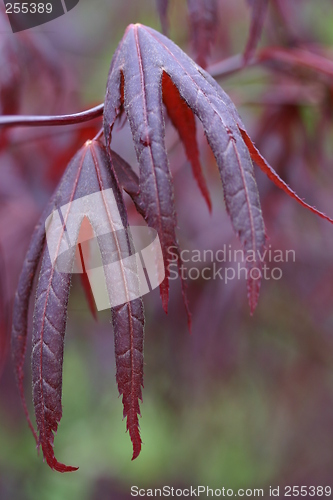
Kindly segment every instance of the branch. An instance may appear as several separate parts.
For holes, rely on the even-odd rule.
[[[293,66],[305,66],[331,77],[333,76],[333,65],[331,61],[324,57],[303,49],[295,49],[288,52],[281,48],[269,47],[258,52],[258,54],[246,62],[243,54],[238,54],[223,60],[220,62],[212,65],[206,70],[215,78],[219,78],[223,76],[228,76],[234,73],[253,66],[273,62],[282,62]],[[49,116],[26,116],[14,115],[0,116],[0,126],[10,127],[15,126],[27,126],[68,125],[82,123],[102,116],[104,111],[104,103],[82,112],[67,115]]]
[[[77,113],[65,115],[46,116],[20,115],[6,115],[0,116],[0,128],[4,127],[31,126],[35,127],[42,126],[56,126],[77,124],[97,118],[103,115],[104,109],[104,103],[87,110]],[[229,74],[244,68],[243,55],[237,55],[224,60],[220,63],[213,65],[208,68],[208,72],[214,77],[220,77]]]
[[[45,116],[34,116],[14,115],[0,116],[0,126],[12,127],[13,126],[45,126],[50,125],[55,126],[76,124],[88,121],[99,117],[103,115],[104,108],[104,104],[101,104],[90,109],[77,113],[67,115]]]

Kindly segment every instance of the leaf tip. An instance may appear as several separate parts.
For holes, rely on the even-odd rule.
[[[133,448],[133,452],[132,459],[130,460],[134,461],[140,455],[142,444],[142,442],[140,434],[138,422],[137,422],[133,429],[132,425],[128,427],[131,440]]]
[[[131,460],[133,461],[137,458],[138,458],[139,455],[141,451],[141,442],[139,446],[133,446],[133,455]]]
[[[46,461],[51,469],[61,473],[78,471],[79,467],[69,466],[66,465],[57,461],[55,457],[50,457],[46,456]]]

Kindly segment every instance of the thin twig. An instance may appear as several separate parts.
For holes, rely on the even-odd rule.
[[[54,116],[12,115],[0,116],[0,127],[35,126],[33,127],[44,126],[56,126],[77,124],[97,118],[103,115],[104,109],[104,105],[103,103],[95,107],[78,113]],[[221,77],[240,70],[244,68],[243,54],[240,54],[224,60],[208,68],[208,72],[214,77]],[[245,65],[247,66],[251,65],[251,61]]]
[[[36,127],[41,126],[56,126],[77,124],[97,118],[103,115],[104,109],[104,104],[102,104],[81,112],[72,114],[53,116],[14,115],[0,116],[0,127],[28,126],[32,126]],[[243,54],[240,54],[226,59],[209,67],[208,72],[214,77],[226,76],[230,74],[238,71],[255,63],[254,59],[245,65],[244,64]]]
[[[47,116],[30,116],[16,115],[0,116],[0,126],[12,127],[15,126],[46,126],[50,125],[55,126],[76,124],[88,121],[99,117],[103,115],[104,108],[104,104],[101,104],[90,109],[77,113],[65,115]]]
[[[245,62],[243,53],[225,59],[218,63],[212,65],[206,70],[215,78],[221,78],[259,64],[264,64],[271,61],[279,61],[286,62],[290,64],[307,66],[304,56],[305,51],[294,51],[291,55],[282,50],[272,49],[268,48],[261,51],[256,56]],[[102,116],[104,111],[104,105],[103,103],[95,107],[78,113],[65,115],[53,116],[0,116],[0,126],[12,127],[15,126],[36,126],[59,125],[70,125],[88,121]],[[310,67],[315,66],[317,70],[330,75],[331,77],[332,71],[331,65],[327,70],[327,59],[311,53],[312,57]]]

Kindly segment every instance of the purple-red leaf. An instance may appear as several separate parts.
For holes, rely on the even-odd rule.
[[[332,219],[312,206],[303,201],[279,176],[274,170],[267,162],[255,146],[247,133],[243,127],[239,127],[240,131],[245,142],[249,150],[251,156],[253,160],[275,185],[281,189],[292,198],[296,200],[301,205],[317,215],[322,218],[332,223],[333,223],[333,219]]]
[[[143,303],[141,298],[131,299],[133,295],[138,297],[138,278],[136,274],[136,268],[131,267],[123,258],[133,253],[129,231],[119,230],[119,223],[122,228],[128,228],[127,214],[122,194],[113,170],[112,159],[108,163],[108,158],[105,147],[92,147],[92,155],[98,179],[100,189],[102,192],[112,186],[120,216],[120,220],[112,214],[105,199],[105,209],[111,233],[109,238],[98,238],[110,301],[120,292],[119,287],[115,285],[115,281],[113,275],[114,269],[109,268],[107,264],[116,259],[118,263],[118,270],[121,275],[120,287],[127,300],[122,304],[112,308],[112,318],[114,333],[116,364],[116,378],[119,392],[122,396],[124,417],[127,417],[127,426],[133,446],[132,461],[139,455],[141,448],[141,440],[139,429],[138,415],[140,415],[139,400],[142,400],[143,374],[143,358],[144,318]],[[119,156],[112,152],[111,158],[116,157],[120,160]],[[103,168],[109,165],[109,169]]]
[[[62,392],[62,375],[64,340],[67,318],[67,310],[71,280],[71,273],[60,272],[57,268],[56,261],[52,262],[49,251],[45,250],[43,256],[37,288],[34,312],[32,347],[32,367],[33,397],[38,433],[38,443],[42,448],[43,454],[49,466],[60,472],[68,472],[76,470],[76,467],[67,466],[57,461],[54,455],[53,447],[54,437],[53,432],[57,431],[58,424],[62,416],[61,396]],[[91,165],[91,156],[88,152],[90,148],[86,145],[77,154],[70,163],[54,196],[55,203],[57,208],[70,204],[63,218],[61,232],[57,236],[55,257],[58,257],[70,212],[70,208],[73,201],[93,192],[91,183],[87,184],[88,177],[93,173]],[[76,230],[78,234],[82,220],[78,220]],[[71,264],[73,267],[75,254],[71,251]],[[43,219],[40,223],[44,226],[45,222]]]
[[[115,152],[111,149],[111,157],[114,170],[117,178],[121,186],[130,196],[135,205],[136,209],[140,215],[144,218],[146,218],[145,210],[142,201],[140,197],[140,190],[139,179],[137,175],[133,170],[129,164],[120,156]]]
[[[112,287],[112,278],[108,273],[106,258],[110,257],[110,248],[116,251],[122,273],[123,286],[127,292],[135,281],[135,274],[132,269],[127,270],[120,257],[131,253],[131,243],[128,235],[120,240],[118,229],[127,228],[126,210],[120,190],[104,146],[97,141],[88,141],[70,162],[61,182],[35,230],[20,279],[14,305],[12,339],[13,354],[21,396],[30,426],[49,466],[60,472],[74,471],[76,468],[59,463],[55,458],[53,449],[54,435],[62,415],[61,397],[64,338],[66,328],[68,299],[76,247],[82,222],[86,213],[75,213],[72,202],[91,194],[100,192],[103,202],[102,208],[103,214],[97,213],[90,214],[92,227],[97,235],[100,222],[104,217],[109,232],[102,238],[98,238],[109,295],[117,293]],[[124,411],[133,446],[133,458],[137,456],[142,446],[138,428],[139,401],[143,382],[143,337],[144,319],[142,302],[140,298],[111,309],[114,328],[118,388],[123,397]],[[32,359],[33,396],[38,434],[38,439],[30,421],[24,400],[23,387],[23,368],[26,345],[28,308],[34,277],[42,251],[43,255],[37,288],[33,322]],[[52,210],[66,206],[60,229],[54,238],[55,258],[59,256],[64,234],[68,232],[67,225],[70,221],[71,235],[71,243],[66,272],[60,272],[56,264],[57,260],[51,257],[48,249],[43,250],[45,238],[45,222]],[[109,204],[103,191],[112,189],[117,207]]]
[[[176,86],[173,83],[170,77],[163,71],[162,81],[163,101],[166,107],[167,112],[174,126],[178,132],[186,151],[187,156],[191,164],[193,173],[198,185],[210,211],[212,210],[212,206],[209,192],[202,170],[199,158],[199,152],[196,137],[196,126],[194,114],[181,97]]]
[[[24,262],[14,300],[13,310],[12,333],[12,352],[17,381],[23,406],[29,426],[37,442],[38,440],[36,432],[30,419],[24,395],[23,378],[24,380],[24,365],[27,341],[28,327],[28,317],[29,305],[34,279],[41,254],[43,250],[45,239],[45,221],[48,216],[56,206],[52,197],[43,213],[39,222],[36,226],[32,236],[28,251]]]
[[[168,247],[175,246],[175,218],[172,188],[165,147],[162,108],[163,91],[162,84],[163,71],[167,74],[169,79],[177,89],[181,98],[202,123],[209,143],[217,161],[223,185],[226,206],[234,227],[246,252],[251,252],[254,258],[248,265],[249,271],[255,267],[260,268],[265,242],[265,231],[251,158],[238,128],[241,120],[233,103],[214,80],[169,39],[154,30],[141,25],[131,25],[127,29],[113,59],[109,76],[105,105],[105,133],[110,148],[112,128],[121,107],[121,88],[124,84],[124,104],[129,121],[140,167],[140,194],[147,216],[147,222],[158,231],[161,240],[167,273],[169,260]],[[251,312],[255,308],[259,294],[260,281],[249,272],[248,281],[248,293]],[[161,290],[164,303],[167,296],[167,290]]]
[[[160,287],[163,306],[167,312],[169,291],[169,265],[170,257],[168,249],[177,245],[175,232],[176,220],[173,189],[164,140],[165,134],[162,105],[162,90],[161,86],[162,70],[162,60],[158,52],[153,49],[153,53],[150,52],[150,42],[141,40],[144,36],[142,27],[130,25],[127,29],[123,38],[113,58],[108,81],[104,115],[106,143],[110,147],[112,129],[121,108],[121,94],[122,80],[124,87],[124,106],[130,124],[136,152],[140,167],[140,195],[148,225],[157,230],[161,243],[165,267],[165,278]]]
[[[128,163],[125,160],[112,150],[111,151],[112,164],[119,182],[122,187],[130,196],[139,214],[143,216],[146,219],[145,209],[140,196],[139,178]],[[185,281],[181,279],[181,284],[183,300],[187,316],[189,332],[191,332],[191,316],[187,296],[187,289]],[[180,267],[183,265],[180,257],[179,249],[176,245],[174,249],[178,255],[178,263],[179,274],[181,275]]]

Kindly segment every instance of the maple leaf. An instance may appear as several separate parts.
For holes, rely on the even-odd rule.
[[[145,209],[142,201],[140,196],[140,192],[139,179],[137,175],[133,170],[129,164],[120,156],[115,152],[111,150],[111,154],[113,166],[119,182],[124,190],[129,194],[131,198],[134,203],[136,209],[141,216],[145,219]]]
[[[141,448],[138,420],[139,408],[139,401],[142,397],[141,388],[143,384],[143,345],[144,317],[142,299],[131,300],[130,294],[135,282],[133,270],[123,263],[122,256],[131,254],[132,248],[127,231],[118,231],[128,226],[126,211],[121,192],[110,161],[103,145],[97,141],[88,141],[70,162],[58,187],[45,210],[34,232],[23,267],[14,301],[12,336],[12,347],[16,373],[21,397],[29,425],[35,437],[37,444],[41,445],[44,456],[49,466],[60,472],[74,471],[78,468],[59,463],[55,458],[53,449],[54,435],[62,415],[61,395],[64,340],[67,318],[67,308],[71,279],[71,272],[74,262],[76,244],[84,214],[75,220],[75,224],[71,224],[72,238],[67,272],[61,272],[57,269],[56,260],[52,260],[49,252],[44,249],[45,237],[45,223],[50,214],[59,207],[68,207],[61,223],[61,231],[56,236],[56,258],[60,252],[62,237],[67,229],[66,225],[70,219],[72,202],[93,193],[101,192],[105,214],[102,218],[110,231],[105,237],[97,237],[101,253],[109,296],[115,293],[113,289],[114,282],[107,269],[107,265],[116,255],[127,302],[112,308],[112,321],[114,329],[116,364],[117,371],[116,376],[119,392],[123,397],[124,415],[127,419],[127,426],[133,445],[133,459],[137,457]],[[28,308],[35,274],[41,256],[42,260],[36,294],[33,325],[32,354],[33,399],[37,425],[38,436],[30,420],[23,392],[23,369],[27,339],[27,328]],[[111,188],[116,201],[117,213],[103,193]],[[101,223],[101,213],[94,215],[90,222],[95,232]]]
[[[226,206],[234,229],[239,237],[245,251],[255,257],[252,262],[247,261],[248,271],[248,299],[252,314],[256,306],[260,287],[260,275],[253,276],[252,269],[261,269],[261,260],[265,244],[265,231],[251,157],[271,180],[299,203],[321,217],[331,222],[330,218],[301,199],[278,175],[260,154],[252,142],[232,101],[213,78],[184,53],[181,49],[165,36],[146,26],[135,24],[127,28],[112,60],[108,79],[104,115],[104,126],[107,148],[111,146],[113,125],[124,109],[130,125],[140,170],[139,187],[140,210],[144,215],[148,224],[156,229],[160,237],[166,271],[166,277],[161,287],[161,297],[166,311],[168,298],[169,256],[168,250],[171,246],[178,248],[175,232],[176,220],[171,177],[165,145],[165,131],[162,106],[163,102],[172,121],[177,129],[191,163],[199,185],[208,202],[206,187],[199,166],[195,166],[198,159],[193,115],[197,116],[202,124],[209,144],[216,159],[222,181]],[[186,304],[186,295],[183,289]]]
[[[311,205],[308,204],[295,193],[279,176],[260,153],[250,138],[245,129],[243,125],[239,125],[239,129],[246,144],[249,150],[252,159],[267,176],[271,180],[273,181],[275,185],[281,189],[292,198],[297,201],[300,205],[309,210],[313,213],[327,221],[333,224],[333,219],[328,216]]]
[[[128,226],[126,210],[122,196],[120,186],[131,196],[137,210],[159,234],[167,276],[161,287],[162,303],[167,310],[170,248],[178,248],[175,230],[176,222],[172,180],[165,145],[164,106],[181,139],[198,185],[210,207],[210,198],[202,172],[196,140],[195,117],[200,120],[217,163],[222,182],[226,208],[244,249],[256,258],[247,261],[248,269],[260,268],[265,244],[265,231],[253,168],[252,159],[273,182],[302,205],[333,224],[332,219],[306,203],[281,179],[261,155],[251,140],[232,101],[212,77],[187,56],[183,51],[163,35],[143,25],[129,25],[112,60],[108,80],[104,114],[104,128],[106,148],[97,140],[88,141],[70,163],[58,187],[36,227],[24,264],[14,304],[12,339],[14,361],[21,397],[30,427],[50,467],[61,472],[77,470],[56,461],[53,449],[54,435],[62,415],[61,397],[63,352],[72,269],[83,216],[74,222],[74,233],[67,272],[60,272],[45,247],[45,223],[51,213],[65,205],[69,207],[60,225],[62,234],[66,233],[72,202],[94,193],[101,193],[110,237],[97,237],[106,278],[106,285],[111,304],[113,296],[120,291],[113,286],[113,278],[107,263],[117,261],[125,294],[123,304],[112,307],[118,389],[123,399],[124,414],[133,446],[133,459],[139,455],[141,447],[138,418],[142,398],[144,317],[142,299],[132,298],[137,285],[136,269],[124,263],[122,257],[132,255],[133,251],[130,235],[121,229]],[[37,433],[29,418],[23,391],[23,367],[26,349],[28,308],[34,280],[40,258],[42,259],[34,310],[32,363],[33,395],[37,426]],[[114,123],[125,112],[130,125],[140,169],[138,177],[128,164],[110,149]],[[257,303],[261,280],[249,273],[248,282],[248,296],[252,313]],[[109,188],[114,192],[116,210],[110,208],[104,194]],[[99,214],[94,214],[90,223],[94,231],[100,222]],[[60,255],[60,239],[57,244],[56,257]],[[187,306],[184,282],[183,295]]]
[[[169,76],[164,72],[162,76],[162,87],[163,101],[166,107],[167,112],[170,118],[172,123],[177,130],[184,146],[189,160],[191,164],[193,173],[194,176],[210,211],[212,210],[212,206],[210,196],[206,182],[202,172],[202,169],[199,158],[199,152],[196,139],[196,126],[194,114],[181,97],[176,87]]]
[[[132,200],[138,213],[146,220],[146,209],[144,204],[140,195],[140,183],[137,175],[125,160],[112,150],[111,151],[112,162],[119,182],[124,190],[128,193]],[[187,297],[187,289],[185,281],[181,280],[182,295],[187,317],[189,330],[191,331],[191,314],[189,309],[189,305]],[[182,263],[179,254],[178,257],[178,269],[181,277],[181,267]],[[209,198],[209,194],[207,190],[207,194]]]
[[[249,269],[260,266],[260,259],[265,243],[265,231],[251,158],[238,127],[242,123],[235,107],[230,99],[214,80],[169,39],[150,28],[140,25],[129,25],[116,51],[111,64],[106,93],[104,117],[107,146],[111,145],[113,127],[123,105],[129,121],[140,169],[140,198],[148,224],[157,230],[161,241],[166,273],[161,293],[165,310],[168,298],[168,267],[170,256],[167,249],[178,246],[175,233],[176,218],[171,178],[165,146],[162,102],[166,103],[167,109],[172,107],[176,89],[186,106],[201,120],[206,135],[217,162],[223,186],[226,206],[234,228],[245,250],[251,250],[256,257],[255,262],[248,263]],[[248,294],[251,311],[255,308],[259,294],[260,280],[254,279],[249,272],[248,285]],[[183,130],[185,119],[177,121],[177,127],[186,149],[185,135],[189,132]],[[194,133],[190,137],[195,140]]]

